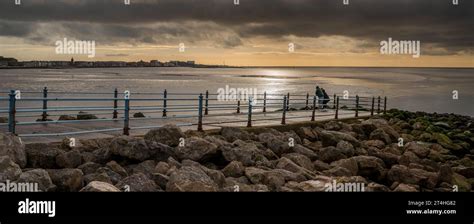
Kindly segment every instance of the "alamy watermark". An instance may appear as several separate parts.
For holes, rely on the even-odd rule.
[[[62,39],[64,40],[59,40],[55,42],[56,48],[56,54],[74,54],[76,55],[81,54],[88,55],[89,58],[92,58],[96,56],[95,47],[96,46],[95,41],[91,41],[69,40],[66,38]]]
[[[4,183],[0,183],[0,192],[41,192],[41,190],[39,190],[38,183],[20,182],[10,182],[10,180],[6,180]]]
[[[239,101],[241,100],[248,101],[250,100],[252,105],[256,105],[257,104],[258,92],[257,88],[232,88],[228,85],[226,85],[225,88],[219,88],[217,91],[217,100],[220,101]]]
[[[326,183],[324,187],[326,192],[365,192],[365,183],[355,182],[347,182],[341,183],[336,182],[336,180],[331,181],[333,182],[327,183]]]
[[[383,54],[411,54],[413,58],[419,58],[421,53],[420,50],[420,41],[408,40],[403,40],[399,41],[397,40],[393,40],[391,37],[387,39],[389,40],[384,40],[380,42],[380,53]]]

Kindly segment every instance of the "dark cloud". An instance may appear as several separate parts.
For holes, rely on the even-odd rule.
[[[14,36],[41,39],[35,30],[39,28],[34,24],[43,23],[54,23],[66,33],[92,39],[106,37],[111,41],[129,41],[149,43],[165,42],[169,39],[186,39],[192,42],[200,39],[221,41],[221,46],[232,47],[242,45],[242,39],[258,36],[273,38],[280,38],[290,35],[301,37],[319,37],[325,35],[338,35],[367,40],[377,45],[379,41],[391,37],[395,39],[418,40],[436,47],[445,48],[446,52],[472,52],[474,29],[474,0],[460,0],[457,6],[452,5],[452,0],[350,0],[350,5],[344,6],[341,0],[240,0],[240,5],[235,6],[232,0],[131,0],[131,5],[127,6],[120,0],[59,0],[55,1],[37,0],[22,1],[22,6],[15,6],[12,1],[0,1],[0,36]],[[204,23],[216,24],[213,26],[197,25]],[[222,37],[216,37],[222,29]],[[163,25],[155,26],[158,22]]]

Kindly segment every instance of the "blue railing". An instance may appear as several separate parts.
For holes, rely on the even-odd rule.
[[[20,92],[16,90],[12,90],[8,93],[8,97],[0,97],[0,102],[8,101],[8,108],[0,108],[0,114],[8,114],[8,123],[0,124],[0,126],[8,126],[8,132],[24,137],[64,136],[83,134],[121,131],[125,135],[130,135],[130,130],[150,129],[161,127],[160,125],[151,125],[130,127],[131,121],[159,119],[173,120],[182,119],[191,119],[192,122],[176,123],[177,126],[197,126],[197,130],[202,131],[204,125],[208,125],[228,123],[246,122],[248,127],[252,127],[253,122],[260,121],[281,120],[281,124],[286,124],[286,119],[307,118],[314,122],[316,117],[330,116],[337,120],[340,114],[354,113],[357,118],[361,110],[370,111],[370,115],[385,113],[387,106],[387,97],[364,97],[356,95],[355,97],[344,97],[333,94],[332,104],[323,106],[317,97],[308,93],[304,95],[276,94],[255,94],[259,98],[263,98],[261,105],[254,105],[252,97],[245,99],[237,99],[233,101],[222,101],[218,99],[218,94],[210,94],[207,90],[204,94],[188,93],[170,93],[165,90],[161,93],[143,92],[131,93],[126,91],[120,94],[116,88],[112,93],[102,92],[70,92],[50,91],[45,87],[42,92],[32,91]],[[116,122],[123,121],[123,127],[117,128],[108,128],[93,130],[85,130],[56,133],[33,133],[17,134],[17,126],[56,124],[69,124],[103,122]],[[50,117],[78,115],[77,113],[65,114],[65,112],[80,112],[94,111],[94,115],[111,115],[111,118],[95,118],[84,120],[49,120]],[[247,120],[229,120],[213,122],[211,117],[232,116],[246,116]],[[131,111],[145,111],[149,114],[161,113],[161,116],[147,117],[130,117]],[[75,96],[111,94],[112,97],[51,97],[52,94],[58,94]],[[41,102],[41,107],[17,107],[18,102]],[[300,107],[299,111],[308,111],[300,116],[289,116],[288,111]],[[48,106],[52,102],[68,102],[78,104],[74,106]],[[17,118],[33,118],[39,115],[31,113],[40,113],[40,119],[33,121],[17,121]],[[281,112],[281,117],[274,117],[254,118],[258,115],[277,114]],[[136,103],[148,102],[154,104],[153,106],[147,105],[131,106],[131,102]],[[21,97],[21,94],[41,94],[42,97]],[[333,113],[318,113],[322,107],[330,109]],[[78,106],[90,102],[97,103],[103,106]],[[133,98],[130,94],[142,96],[147,98]],[[51,114],[55,112],[63,112],[63,114]],[[210,114],[211,110],[217,113]],[[209,118],[207,123],[203,120]]]

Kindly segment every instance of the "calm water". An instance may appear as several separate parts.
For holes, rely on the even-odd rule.
[[[24,91],[41,90],[45,85],[51,90],[60,91],[113,92],[114,88],[136,92],[162,92],[165,88],[170,92],[191,92],[195,93],[208,91],[215,94],[218,88],[223,88],[227,85],[237,88],[257,88],[259,93],[284,93],[288,92],[298,94],[313,93],[316,85],[324,87],[331,96],[333,93],[342,94],[345,89],[352,95],[379,95],[388,97],[388,108],[395,107],[414,111],[443,112],[462,114],[474,116],[474,69],[425,69],[403,68],[256,68],[234,69],[204,69],[182,68],[97,68],[92,69],[64,69],[0,70],[0,90],[5,91],[12,89],[18,89]],[[457,90],[459,94],[459,100],[452,100],[452,90]],[[3,101],[2,108],[6,105]]]

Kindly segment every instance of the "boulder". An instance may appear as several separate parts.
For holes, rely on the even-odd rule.
[[[188,159],[195,161],[203,161],[211,157],[216,154],[217,150],[217,146],[216,145],[201,138],[197,137],[190,137],[192,138],[187,138],[185,141],[185,146],[179,146],[175,148],[177,158],[181,160]]]
[[[203,170],[198,167],[194,166],[182,166],[181,168],[175,171],[170,175],[169,180],[166,186],[166,191],[193,192],[203,191],[208,192],[214,192],[218,190],[218,186]]]
[[[410,142],[404,146],[405,151],[412,152],[419,158],[423,158],[427,157],[430,153],[430,149],[426,147],[423,145],[419,144],[416,142]]]
[[[328,131],[322,130],[319,134],[321,141],[322,139],[322,144],[324,147],[329,146],[336,146],[338,142],[344,140],[351,143],[353,146],[358,147],[361,145],[360,142],[351,135],[346,133],[334,131]]]
[[[285,157],[289,159],[298,165],[308,170],[313,170],[314,168],[314,167],[310,159],[307,157],[303,155],[296,153],[287,153],[289,154],[284,154],[283,157]]]
[[[27,163],[27,167],[36,168],[57,168],[56,159],[56,158],[62,151],[47,144],[41,143],[37,143],[33,144],[28,144],[26,147]]]
[[[336,149],[345,155],[345,156],[350,157],[354,155],[354,148],[352,144],[346,141],[342,140],[338,142],[336,146]]]
[[[67,115],[62,115],[57,119],[61,121],[66,120],[76,120],[77,118],[73,116]]]
[[[419,191],[417,187],[417,186],[409,184],[402,183],[400,184],[392,191],[397,192],[417,192]]]
[[[382,128],[379,128],[370,133],[369,139],[374,140],[380,140],[384,142],[386,144],[391,144],[392,142],[391,138],[390,137]]]
[[[169,124],[164,126],[157,129],[153,129],[148,132],[144,137],[146,140],[158,142],[166,145],[174,147],[179,145],[180,141],[180,138],[185,138],[185,136],[181,129],[175,125]]]
[[[280,156],[285,153],[288,153],[292,151],[290,147],[290,141],[287,139],[285,139],[281,136],[275,136],[274,134],[270,133],[260,133],[258,136],[258,140],[263,143],[275,153],[276,155]]]
[[[14,135],[6,133],[0,133],[0,156],[9,156],[11,160],[17,164],[22,168],[26,167],[27,163],[27,159],[25,150],[25,146],[20,139],[20,138]]]
[[[131,137],[127,136],[119,136],[121,137],[116,137],[112,139],[110,146],[111,153],[114,155],[123,157],[124,158],[135,161],[144,161],[150,158],[153,154],[147,145],[144,139]]]
[[[358,173],[358,164],[356,160],[352,158],[347,158],[349,159],[342,159],[331,163],[330,166],[335,168],[339,167],[344,168],[348,170],[350,175],[346,175],[349,176],[356,176]]]
[[[229,142],[233,142],[237,140],[243,140],[243,141],[247,140],[251,140],[252,138],[251,134],[248,133],[248,132],[236,127],[222,127],[220,131],[220,135],[221,135]]]
[[[244,166],[241,162],[237,161],[231,161],[227,166],[222,169],[223,174],[227,177],[239,177],[244,175],[245,168]]]
[[[123,177],[127,177],[128,176],[128,172],[119,164],[115,161],[111,161],[107,163],[106,166],[108,168],[114,172],[118,174]]]
[[[132,170],[134,174],[137,173],[142,173],[146,175],[151,179],[155,169],[156,163],[155,161],[151,160],[147,160],[145,161],[140,163],[135,166],[133,166]]]
[[[308,139],[310,141],[314,141],[318,140],[318,133],[309,127],[302,127],[297,130],[297,134],[303,139]]]
[[[384,179],[386,174],[385,165],[383,161],[379,158],[372,156],[356,156],[351,158],[355,159],[357,161],[358,169],[358,175],[360,176],[367,177],[372,180],[376,181],[380,181]]]
[[[392,182],[397,182],[401,183],[419,185],[425,187],[429,189],[433,189],[437,185],[438,179],[438,174],[420,169],[415,168],[411,169],[405,166],[401,165],[394,165],[388,172],[387,179]]]
[[[161,161],[160,162],[159,161],[155,167],[154,172],[155,173],[166,174],[170,168],[170,165],[168,163]]]
[[[120,190],[116,187],[113,185],[109,183],[97,181],[93,181],[89,183],[86,186],[80,190],[80,192],[120,192]]]
[[[152,175],[152,179],[155,183],[158,186],[162,189],[166,189],[166,186],[169,180],[169,176],[165,175],[166,174],[157,173],[153,173]]]
[[[90,174],[96,172],[101,166],[100,164],[93,162],[87,162],[77,167],[79,169],[83,172],[84,175]]]
[[[143,118],[146,116],[141,112],[136,112],[138,113],[134,113],[133,116],[135,118]]]
[[[86,112],[80,111],[77,115],[77,120],[83,120],[98,119],[98,117],[92,114]]]
[[[125,190],[129,190],[131,192],[154,192],[162,190],[156,185],[154,181],[148,178],[145,174],[141,173],[137,173],[132,175],[131,175],[119,181],[115,186],[119,189]]]
[[[312,161],[318,159],[318,155],[312,150],[301,145],[298,144],[293,147],[293,151],[296,153],[298,153],[307,157]]]
[[[240,140],[238,140],[233,143],[234,147],[230,148],[223,148],[222,152],[223,156],[228,162],[235,161],[240,161],[245,166],[253,166],[258,163],[264,163],[268,162],[267,158],[264,156],[262,150],[258,149],[256,145],[252,143],[248,143]]]
[[[329,163],[333,161],[337,161],[338,160],[347,158],[345,154],[335,147],[334,146],[330,146],[328,147],[322,148],[319,154],[319,158],[323,161],[327,163]]]
[[[60,152],[56,157],[56,164],[61,168],[75,168],[82,164],[82,156],[78,150],[70,150],[72,151],[64,152]]]
[[[43,169],[34,169],[22,173],[16,182],[19,183],[37,183],[38,185],[38,190],[44,192],[48,192],[56,190],[56,186],[53,184],[51,179],[47,171]]]
[[[47,171],[53,183],[57,186],[57,190],[63,192],[76,192],[80,190],[83,186],[83,173],[80,169],[76,169],[66,168],[64,169],[48,169]]]
[[[14,162],[9,156],[0,156],[0,183],[3,182],[7,181],[7,180],[12,182],[17,179],[21,175],[22,171],[19,165],[15,163]]]
[[[267,171],[258,168],[252,167],[247,167],[245,170],[245,174],[248,179],[249,179],[251,183],[256,184],[263,184],[267,186],[271,189],[275,190],[284,185],[285,183],[285,178],[281,175],[275,172]]]

